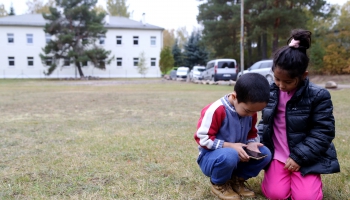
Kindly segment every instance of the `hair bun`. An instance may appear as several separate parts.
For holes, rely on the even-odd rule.
[[[311,44],[311,34],[313,34],[309,31],[300,29],[294,29],[296,30],[292,30],[292,33],[290,38],[288,39],[287,44],[289,44],[293,39],[299,41],[299,47],[297,48],[301,48],[306,49],[310,48]]]

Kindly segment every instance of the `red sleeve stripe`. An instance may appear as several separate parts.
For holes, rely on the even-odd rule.
[[[218,123],[213,123],[213,119],[214,115],[221,115],[220,110],[219,113],[214,114],[221,105],[222,106],[223,106],[221,100],[219,100],[211,104],[206,110],[202,111],[205,112],[200,122],[200,125],[197,130],[196,135],[199,145],[207,148],[210,149],[213,147],[215,138],[215,133],[216,135],[219,129],[221,127],[216,124]],[[221,121],[220,124],[221,126]]]

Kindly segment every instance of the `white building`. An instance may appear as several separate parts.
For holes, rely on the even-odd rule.
[[[144,52],[148,69],[145,77],[160,77],[161,75],[159,64],[160,55],[163,39],[162,33],[164,29],[160,27],[122,17],[107,16],[105,19],[105,26],[108,30],[104,38],[100,38],[98,44],[111,51],[110,57],[114,56],[114,60],[110,64],[106,66],[106,70],[102,70],[95,68],[87,62],[87,66],[83,67],[84,76],[91,76],[105,78],[143,77],[143,75],[139,74],[136,67],[141,52]],[[43,29],[46,22],[41,14],[24,14],[26,15],[10,16],[0,18],[0,78],[70,78],[79,77],[73,64],[66,66],[60,65],[50,76],[46,76],[43,72],[47,69],[46,63],[42,63],[39,53],[43,53],[42,48],[45,47],[47,40],[51,39],[51,35],[45,35]]]

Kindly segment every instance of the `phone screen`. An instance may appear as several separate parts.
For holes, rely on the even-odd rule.
[[[261,159],[267,156],[268,155],[264,154],[258,152],[252,151],[246,148],[244,148],[244,149],[249,156],[250,158],[257,159]]]

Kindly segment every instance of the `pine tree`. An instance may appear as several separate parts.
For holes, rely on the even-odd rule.
[[[269,59],[271,55],[271,45],[268,45],[271,40],[269,36],[271,35],[267,28],[269,25],[267,20],[260,20],[260,15],[267,7],[267,1],[259,1],[249,0],[245,2],[245,6],[249,8],[253,8],[250,13],[245,13],[244,19],[245,21],[245,25],[247,28],[246,40],[250,42],[247,43],[247,48],[251,48],[255,43],[256,47],[254,52],[254,48],[250,56],[248,51],[247,60],[247,64],[255,62],[259,60]]]
[[[283,1],[263,1],[247,0],[247,7],[245,7],[245,11],[249,11],[249,21],[252,25],[255,36],[259,36],[263,33],[268,33],[271,35],[272,51],[273,52],[282,45],[285,45],[286,38],[289,36],[291,30],[297,28],[302,28],[306,29],[307,24],[308,20],[314,20],[308,18],[307,12],[311,12],[313,17],[327,16],[331,10],[330,10],[326,0],[305,0]]]
[[[323,58],[325,54],[326,50],[325,49],[320,42],[317,42],[313,44],[312,47],[309,52],[311,53],[309,54],[310,60],[310,69],[314,70],[313,71],[313,72],[320,73],[322,72],[323,64],[324,66]]]
[[[183,56],[181,50],[178,45],[178,41],[176,38],[174,44],[172,48],[172,53],[174,61],[174,66],[179,67],[183,65]]]
[[[210,51],[211,55],[216,58],[239,58],[240,52],[239,32],[240,28],[240,3],[234,1],[230,3],[219,0],[208,0],[207,3],[204,3],[199,6],[199,13],[197,17],[197,21],[203,24],[204,28],[202,32],[203,36],[203,41],[205,45]]]
[[[185,66],[188,66],[191,70],[193,66],[198,65],[205,65],[206,62],[208,57],[208,54],[204,47],[201,47],[200,44],[200,40],[201,38],[199,32],[195,32],[194,30],[189,38],[188,42],[185,44],[184,59]]]
[[[271,0],[258,1],[254,0],[244,0],[244,33],[245,39],[244,44],[245,54],[245,63],[252,63],[258,60],[269,58],[274,51],[285,43],[290,34],[291,30],[297,28],[302,28],[307,29],[307,22],[317,17],[323,17],[328,15],[331,10],[326,0],[295,0],[291,1]],[[235,58],[239,62],[240,54],[240,32],[241,28],[240,23],[241,18],[240,13],[241,1],[205,0],[207,1],[199,0],[204,2],[199,7],[199,13],[196,20],[204,26],[203,33],[203,41],[210,51],[211,55],[216,58]],[[310,12],[314,18],[309,18],[306,12]]]
[[[39,54],[44,63],[49,57],[52,61],[46,73],[44,74],[49,75],[59,66],[60,61],[64,60],[75,65],[79,73],[80,77],[84,77],[82,69],[83,63],[90,62],[95,67],[102,70],[106,70],[106,64],[109,64],[113,58],[108,58],[111,52],[112,51],[107,51],[96,45],[96,41],[108,31],[104,26],[103,21],[106,14],[102,13],[97,14],[93,9],[98,0],[66,0],[64,1],[56,1],[56,7],[50,7],[51,14],[43,14],[44,18],[49,21],[44,28],[44,32],[54,37],[52,39],[43,49],[44,54]]]
[[[14,16],[15,14],[14,8],[12,4],[11,3],[10,11],[8,15],[10,16]]]

